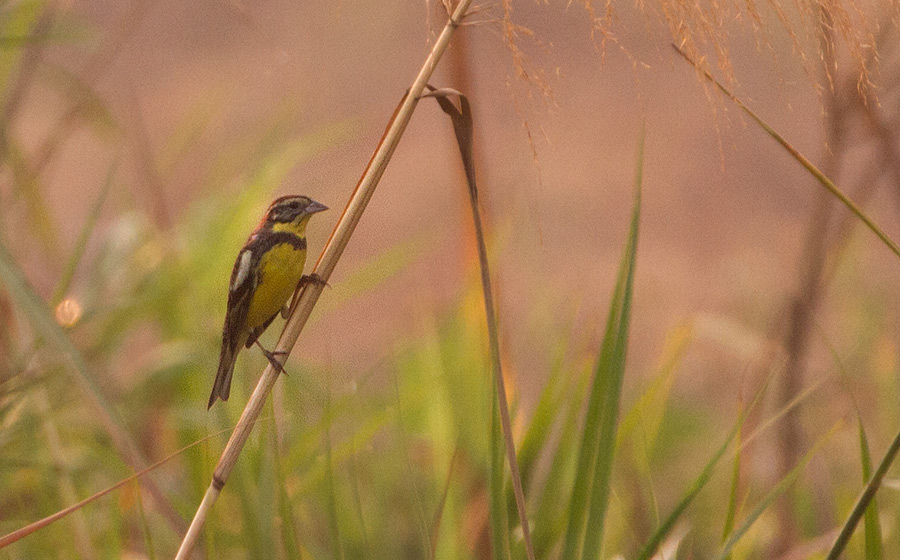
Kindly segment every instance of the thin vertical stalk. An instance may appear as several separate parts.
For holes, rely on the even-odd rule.
[[[493,372],[496,385],[501,425],[505,442],[507,457],[510,467],[514,493],[527,554],[529,560],[535,559],[525,507],[525,502],[511,427],[507,398],[501,365],[498,331],[489,273],[487,265],[487,257],[483,229],[478,208],[478,201],[474,189],[471,189],[471,204],[475,228],[481,276],[484,304],[489,335]]]
[[[420,96],[449,43],[450,39],[468,10],[471,0],[460,0],[438,38],[409,90],[396,111],[330,237],[313,271],[325,282],[307,283],[300,293],[279,339],[276,351],[289,354],[307,321],[327,281],[330,277],[375,189],[411,117]],[[225,484],[260,412],[266,399],[278,377],[278,371],[268,363],[218,463],[209,486],[177,553],[176,560],[184,560],[189,557],[211,508]]]
[[[522,531],[527,557],[531,560],[535,558],[525,504],[525,499],[512,432],[501,362],[498,329],[491,285],[484,231],[480,214],[473,153],[473,126],[470,106],[467,97],[452,89],[435,90],[432,86],[428,86],[431,91],[428,95],[434,96],[444,112],[451,117],[465,172],[474,224],[476,242],[480,267],[483,296],[488,331],[493,373],[496,384],[496,396],[495,403],[498,407],[503,439],[510,470],[516,505]],[[495,471],[498,467],[494,462],[494,453],[491,453],[492,461],[492,481],[499,481],[502,486],[502,466],[500,474]],[[459,97],[461,109],[457,109],[447,98],[447,94]],[[492,445],[494,441],[496,415],[492,410]]]

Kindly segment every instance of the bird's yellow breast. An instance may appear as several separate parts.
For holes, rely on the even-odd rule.
[[[259,274],[259,283],[254,293],[248,310],[246,327],[253,328],[260,326],[278,312],[292,294],[302,276],[306,255],[306,250],[296,248],[288,243],[280,243],[268,250],[261,258],[258,266]]]

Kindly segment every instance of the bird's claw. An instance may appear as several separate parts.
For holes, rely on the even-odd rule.
[[[304,287],[309,284],[317,284],[326,287],[331,287],[319,274],[315,273],[310,273],[312,274],[303,275],[300,280],[300,288]]]
[[[282,362],[278,358],[278,356],[284,356],[286,358],[289,354],[289,352],[279,350],[273,351],[266,350],[257,340],[257,343],[264,355],[275,370],[286,375],[288,374],[284,367]]]

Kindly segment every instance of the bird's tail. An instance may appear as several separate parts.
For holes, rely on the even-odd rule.
[[[229,397],[232,377],[237,355],[237,349],[233,349],[229,343],[223,343],[220,356],[220,360],[216,377],[208,405],[208,410],[214,404],[217,398],[227,401]]]

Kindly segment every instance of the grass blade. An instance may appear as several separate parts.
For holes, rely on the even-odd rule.
[[[864,522],[865,542],[865,554],[866,560],[881,560],[883,557],[882,542],[882,534],[878,517],[878,510],[876,500],[874,496],[866,509]],[[863,482],[866,483],[871,479],[871,460],[869,447],[862,420],[857,414],[858,418],[861,462]]]
[[[538,498],[535,519],[543,521],[535,526],[534,542],[537,556],[547,558],[554,545],[563,535],[566,530],[566,521],[569,517],[569,509],[563,499],[564,489],[572,482],[569,473],[574,473],[576,456],[578,447],[577,437],[579,433],[578,421],[583,408],[579,399],[571,398],[564,405],[566,409],[562,423],[560,436],[553,453],[545,484]],[[576,376],[564,387],[567,395],[584,395],[590,385],[591,371],[588,369]]]
[[[541,452],[546,446],[561,409],[563,398],[566,394],[563,384],[563,369],[558,366],[552,369],[550,376],[545,386],[542,390],[528,427],[519,445],[518,455],[523,486],[523,490],[527,493]]]
[[[510,558],[509,530],[505,494],[504,443],[499,412],[496,386],[493,391],[491,415],[491,427],[490,450],[491,466],[489,476],[489,483],[490,505],[489,509],[492,555],[492,559],[505,560]]]
[[[298,559],[302,558],[299,535],[294,518],[294,511],[287,491],[288,485],[285,469],[285,463],[280,444],[279,423],[274,413],[274,401],[271,406],[275,420],[272,424],[270,443],[274,457],[274,466],[277,485],[277,511],[280,518],[280,541],[288,558]]]
[[[729,502],[722,534],[722,538],[723,544],[733,531],[737,512],[737,507],[740,477],[741,454],[742,446],[738,444],[735,451],[729,496]],[[737,434],[737,440],[740,444],[741,436],[741,430],[739,426]],[[731,556],[730,554],[726,556],[725,560],[730,560]]]
[[[644,132],[642,128],[639,143],[635,175],[633,212],[628,241],[620,269],[625,273],[623,298],[616,327],[616,332],[606,372],[598,368],[597,376],[606,378],[600,385],[604,388],[599,430],[599,443],[596,456],[596,461],[582,558],[594,559],[600,556],[610,490],[609,486],[615,449],[622,383],[625,370],[636,259],[640,213],[644,150]]]
[[[774,369],[754,397],[749,406],[741,410],[738,418],[725,441],[706,465],[685,495],[672,512],[654,533],[636,558],[640,560],[649,560],[663,541],[668,535],[681,515],[708,482],[718,461],[722,458],[729,445],[739,434],[748,415],[761,399],[775,374]],[[767,428],[773,425],[775,421],[769,421],[740,444],[742,448]],[[802,397],[793,401],[777,414],[775,418],[781,418],[790,410],[802,403]],[[807,391],[802,396],[808,396],[812,391]]]
[[[898,432],[878,467],[858,500],[829,553],[826,560],[836,560],[844,550],[856,526],[866,510],[870,502],[874,500],[875,495],[888,469],[893,462],[900,448],[900,432]]]
[[[570,501],[570,517],[564,544],[563,558],[568,559],[579,557],[597,558],[601,544],[609,493],[609,481],[615,445],[622,377],[624,373],[633,280],[635,269],[643,162],[643,131],[638,151],[633,210],[629,235],[621,260],[618,278],[612,299],[604,337],[598,359],[589,399],[575,480]]]
[[[431,528],[431,544],[429,560],[434,560],[436,557],[442,519],[451,483],[453,479],[453,473],[459,448],[459,446],[456,446],[452,455],[440,501],[434,515]]]
[[[753,407],[752,403],[748,408],[741,411],[737,420],[725,440],[705,466],[699,475],[674,509],[660,525],[637,556],[637,560],[648,560],[653,556],[660,545],[674,527],[679,518],[709,481],[716,466],[723,456],[731,443],[739,433],[749,411]],[[754,400],[754,405],[764,391],[761,389]]]
[[[674,381],[674,374],[693,338],[692,325],[683,323],[667,335],[657,371],[647,387],[620,422],[616,443],[617,449],[626,444],[628,439],[638,431],[642,432],[642,439],[646,444],[646,452],[651,454],[656,442]],[[649,465],[645,464],[641,467],[649,471]]]
[[[469,101],[465,96],[454,90],[438,90],[429,84],[427,96],[435,97],[442,110],[451,118],[465,173],[474,225],[490,351],[493,377],[496,385],[495,394],[506,455],[509,466],[515,501],[527,557],[531,560],[535,558],[526,509],[525,499],[512,430],[500,353],[498,329],[483,228],[480,214],[473,153],[473,123]],[[502,492],[502,475],[492,471],[492,493],[499,488]],[[447,98],[451,95],[458,97],[460,105],[459,109]],[[492,469],[503,468],[492,461]],[[494,430],[492,425],[492,447],[494,443]],[[496,497],[492,495],[492,506]]]
[[[188,444],[170,455],[106,488],[75,504],[17,530],[0,537],[0,549],[5,547],[61,519],[123,486],[134,481],[181,455],[188,450],[228,431],[223,430],[217,433],[211,434],[201,439]]]
[[[144,539],[145,546],[147,551],[147,556],[148,560],[156,560],[155,548],[153,542],[152,533],[147,518],[143,501],[139,480],[135,479],[137,505],[139,510],[140,515],[139,519]]]
[[[693,338],[692,327],[689,322],[678,326],[667,335],[657,371],[647,387],[620,421],[616,436],[615,454],[619,455],[624,452],[629,454],[639,485],[646,488],[649,501],[652,506],[653,522],[658,525],[660,521],[658,500],[652,474],[652,461],[657,448],[659,435],[664,419],[675,378],[675,372]]]
[[[331,534],[332,556],[343,560],[345,557],[345,548],[341,528],[334,476],[334,468],[331,439],[331,423],[329,419],[328,427],[325,432],[324,437],[326,452],[325,458],[326,462],[326,478],[325,482],[328,500],[329,529]],[[326,416],[330,418],[331,392],[326,402]]]
[[[719,557],[721,559],[727,558],[732,549],[768,507],[794,483],[809,462],[824,444],[837,430],[843,422],[839,420],[830,430],[819,439],[798,463],[760,502],[751,512],[738,529],[734,531],[724,545]]]

